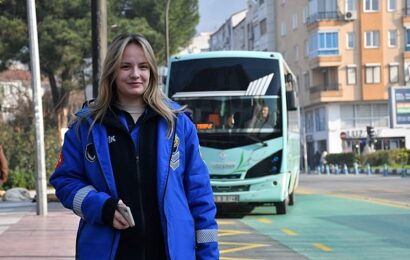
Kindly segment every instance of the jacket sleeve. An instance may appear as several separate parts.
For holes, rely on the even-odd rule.
[[[103,224],[102,215],[102,210],[105,203],[110,197],[107,193],[97,191],[95,187],[92,185],[92,181],[88,179],[85,168],[84,161],[84,153],[79,135],[81,130],[72,125],[65,135],[64,142],[58,163],[54,172],[50,178],[50,184],[55,187],[57,197],[65,207],[73,210],[75,214],[76,214],[86,221],[92,223]]]
[[[187,121],[185,140],[186,168],[184,184],[190,209],[195,222],[196,238],[196,259],[219,259],[218,240],[218,229],[215,217],[216,213],[216,207],[214,203],[212,190],[209,177],[208,169],[204,161],[202,160],[199,149],[199,142],[196,130],[194,127],[193,123],[188,120]]]

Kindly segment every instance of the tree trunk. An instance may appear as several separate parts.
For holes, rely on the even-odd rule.
[[[57,127],[59,140],[60,144],[62,144],[64,136],[65,131],[67,130],[68,124],[68,108],[66,107],[64,107],[59,109],[55,112],[57,120]]]

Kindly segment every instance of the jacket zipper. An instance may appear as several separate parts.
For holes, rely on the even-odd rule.
[[[165,196],[167,188],[169,176],[170,174],[170,162],[171,164],[173,146],[175,141],[176,129],[177,120],[175,120],[175,124],[173,136],[171,146],[171,150],[169,158],[167,175],[166,178],[166,182],[165,184],[164,191],[162,199],[162,205],[164,216],[165,223],[164,228],[165,228],[164,233],[165,234],[164,239],[166,247],[167,252],[167,256],[170,258],[168,243],[167,219],[165,211]]]
[[[139,159],[140,160],[139,154],[140,152],[140,131],[138,134],[138,140],[136,158],[137,174],[138,190],[137,188],[139,202],[140,208],[140,213],[142,225],[141,228],[142,232],[142,236],[144,237],[146,233],[146,227],[143,203],[142,197],[141,186],[141,178],[140,173],[141,175]],[[143,258],[141,259],[145,259],[145,247],[143,247],[143,253],[142,251]]]

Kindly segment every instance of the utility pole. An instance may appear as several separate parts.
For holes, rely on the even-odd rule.
[[[46,179],[44,137],[43,111],[42,106],[41,83],[39,57],[37,27],[35,3],[35,0],[27,0],[28,26],[29,32],[30,54],[32,81],[33,97],[35,121],[36,145],[36,177],[37,175],[36,187],[37,215],[46,216],[48,212],[47,205]]]
[[[107,4],[106,0],[91,0],[92,26],[92,67],[93,71],[92,75],[93,89],[93,98],[97,97],[98,93],[99,83],[99,79],[101,75],[102,66],[107,50]]]
[[[165,31],[166,45],[165,43],[166,53],[165,62],[164,66],[166,67],[168,63],[169,55],[169,9],[171,0],[166,0],[165,18]]]

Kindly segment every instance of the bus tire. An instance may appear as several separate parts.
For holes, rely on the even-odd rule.
[[[295,196],[293,191],[289,196],[289,206],[293,206],[295,203]]]
[[[286,198],[286,200],[279,202],[275,203],[276,211],[277,214],[279,215],[283,215],[287,213],[288,200]]]

